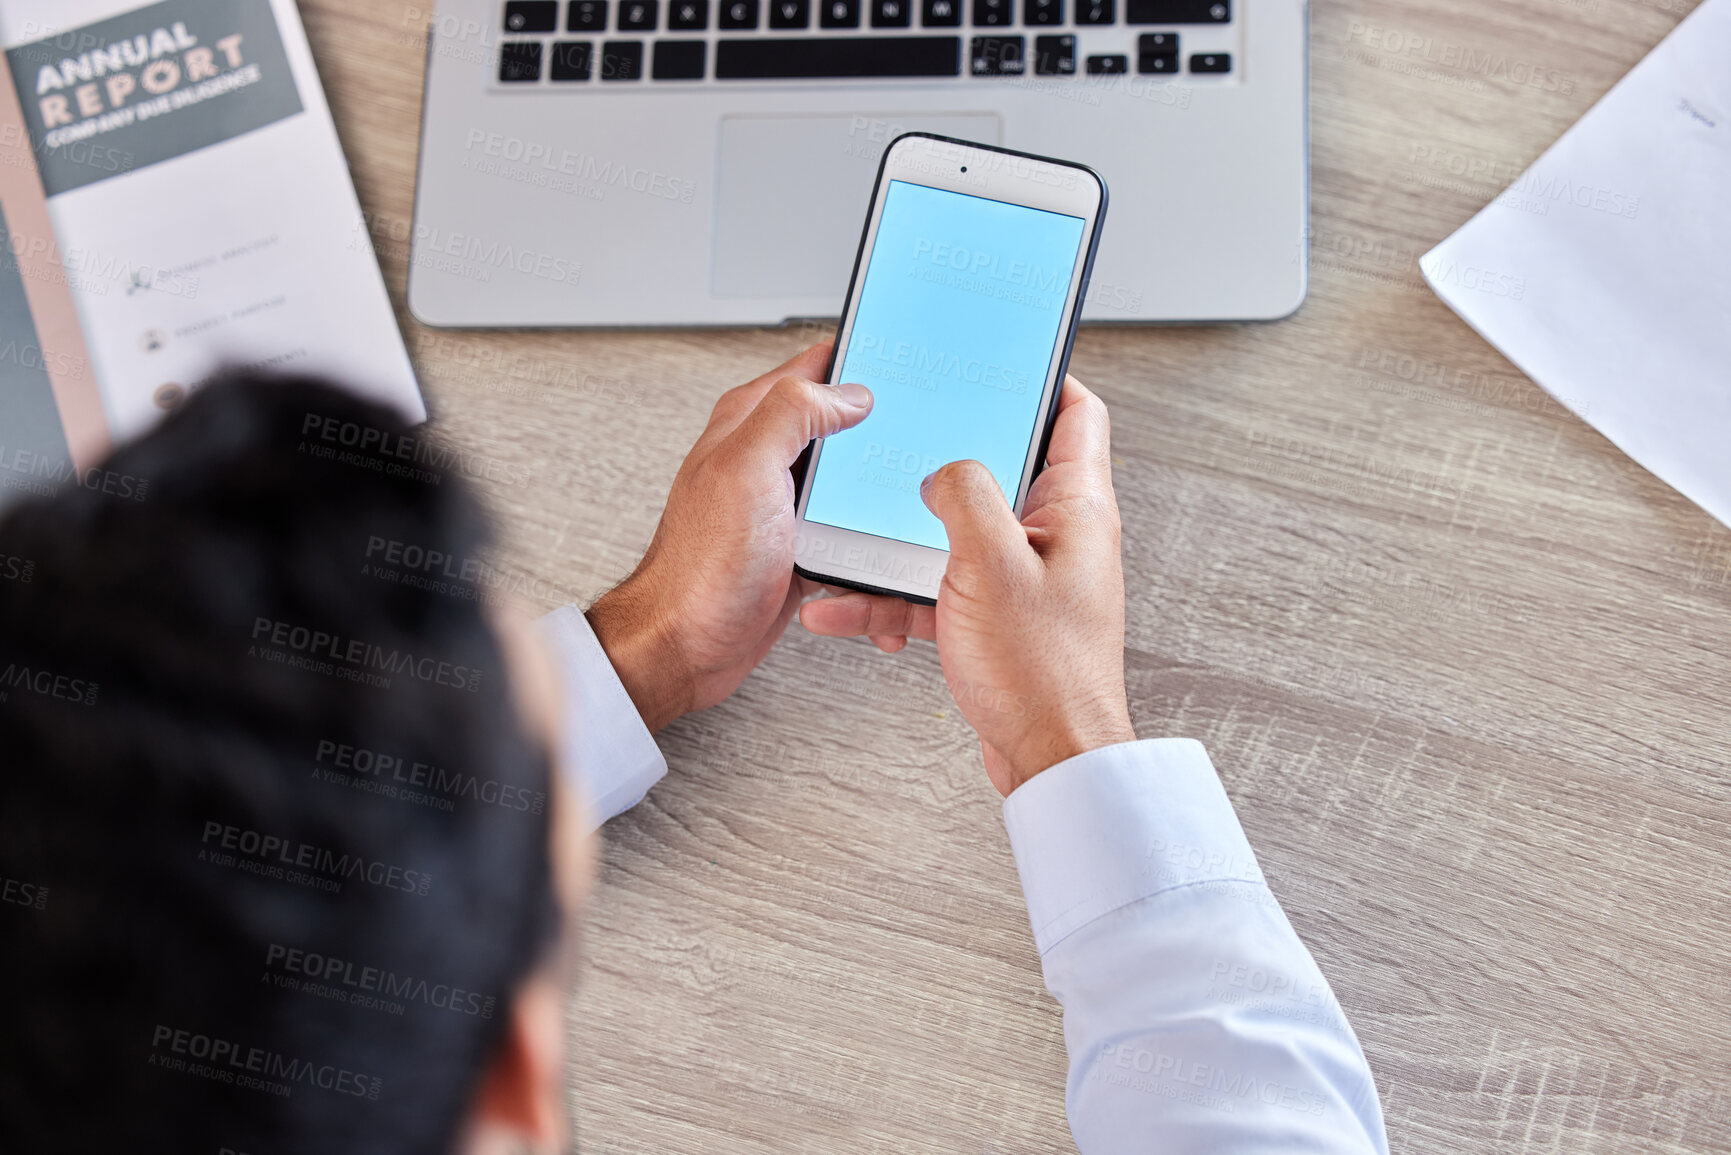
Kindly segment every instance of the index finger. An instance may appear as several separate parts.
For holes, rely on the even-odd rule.
[[[934,641],[936,634],[935,607],[915,605],[896,597],[845,591],[835,595],[804,602],[799,613],[800,622],[809,632],[823,636],[846,637],[854,636],[915,638]]]
[[[1070,499],[1080,499],[1089,504],[1115,504],[1111,471],[1110,424],[1105,404],[1074,377],[1067,377],[1047,455],[1047,467],[1034,480],[1023,508],[1023,521],[1030,531],[1030,540],[1039,550],[1044,542],[1041,511]]]
[[[1075,377],[1066,375],[1053,433],[1047,452],[1047,464],[1051,467],[1072,463],[1078,463],[1110,475],[1110,432],[1109,419],[1104,402]]]

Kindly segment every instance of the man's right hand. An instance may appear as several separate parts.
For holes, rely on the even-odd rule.
[[[1123,676],[1124,605],[1119,516],[1112,487],[1108,419],[1105,404],[1072,377],[1066,379],[1045,470],[1034,480],[1020,524],[988,469],[977,461],[952,462],[926,479],[921,496],[946,527],[951,555],[934,610],[890,597],[851,593],[809,602],[801,608],[801,622],[812,633],[833,636],[867,635],[887,653],[900,649],[908,637],[936,639],[944,675],[964,715],[981,737],[988,775],[1003,795],[1057,762],[1098,747],[1133,740]]]

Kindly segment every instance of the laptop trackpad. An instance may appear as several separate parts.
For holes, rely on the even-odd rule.
[[[712,292],[722,297],[820,297],[834,301],[831,312],[840,311],[883,149],[901,132],[919,130],[991,144],[1000,142],[1001,122],[996,113],[897,113],[849,115],[729,116],[720,121],[716,224],[712,268]]]

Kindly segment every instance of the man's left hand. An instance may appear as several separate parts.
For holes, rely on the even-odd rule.
[[[595,603],[586,616],[648,727],[653,733],[685,713],[716,704],[733,692],[776,642],[804,598],[819,587],[794,576],[795,496],[790,468],[809,442],[856,425],[869,413],[873,397],[862,384],[820,385],[830,357],[829,341],[805,351],[772,372],[724,394],[674,480],[663,517],[642,561],[630,577]]]

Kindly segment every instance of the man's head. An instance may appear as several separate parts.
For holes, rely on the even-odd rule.
[[[0,556],[23,559],[28,579],[0,574],[0,860],[0,972],[11,1003],[0,1049],[0,1130],[26,1151],[443,1152],[514,1130],[537,1142],[557,1135],[561,928],[578,889],[572,804],[551,766],[553,720],[545,661],[522,624],[485,606],[485,516],[445,457],[388,411],[312,381],[235,380],[206,390],[152,434],[115,454],[106,468],[145,481],[142,500],[90,486],[16,508],[0,524]]]

